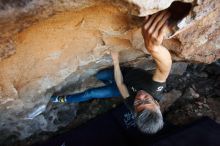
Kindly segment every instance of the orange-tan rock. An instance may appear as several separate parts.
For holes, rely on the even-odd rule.
[[[144,48],[139,26],[144,20],[130,14],[134,7],[128,7],[127,3],[116,1],[106,1],[102,4],[102,0],[95,0],[73,1],[66,0],[63,4],[60,0],[42,3],[32,0],[31,4],[27,3],[24,9],[20,8],[19,9],[13,8],[13,11],[0,10],[0,75],[0,111],[2,111],[0,118],[0,126],[5,124],[9,126],[14,122],[20,123],[22,126],[16,129],[10,128],[11,132],[24,128],[27,119],[32,119],[32,123],[38,124],[39,121],[33,119],[38,115],[45,110],[50,97],[54,91],[59,91],[63,87],[82,80],[94,74],[100,69],[112,65],[111,59],[108,53],[110,49],[121,50],[121,62],[127,62],[143,55]],[[171,50],[174,60],[179,60],[196,61],[210,63],[220,58],[220,14],[220,5],[218,0],[205,0],[193,5],[188,15],[177,23],[177,31],[171,38],[164,41],[164,45]],[[157,5],[163,3],[152,3],[151,8],[147,9],[140,3],[138,5],[146,10],[141,14],[151,14],[168,7],[172,1],[166,2],[166,7],[160,7],[156,9]],[[30,128],[25,131],[21,131],[20,137],[25,138],[36,132]],[[133,4],[138,1],[129,1]]]

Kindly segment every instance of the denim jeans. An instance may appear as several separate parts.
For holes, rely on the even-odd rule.
[[[96,74],[96,78],[101,81],[106,85],[104,86],[95,88],[91,88],[83,92],[71,95],[67,95],[66,97],[66,101],[67,103],[76,102],[80,102],[87,101],[94,98],[108,98],[121,96],[120,92],[119,91],[115,82],[114,76],[114,72],[113,69],[105,69],[100,71]]]

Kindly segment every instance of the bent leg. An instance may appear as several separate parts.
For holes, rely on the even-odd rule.
[[[119,91],[116,85],[115,84],[111,84],[109,85],[101,87],[93,88],[92,88],[80,93],[75,94],[66,96],[65,102],[80,102],[87,101],[94,98],[109,98],[114,97],[121,96]]]
[[[112,83],[115,82],[114,77],[114,72],[112,68],[107,68],[109,69],[105,69],[100,71],[96,74],[96,78],[106,84]]]
[[[96,78],[106,84],[113,83],[115,83],[114,72],[114,68],[109,68],[101,70],[96,73]],[[126,73],[133,69],[132,67],[121,67],[121,71],[123,76],[127,74]]]

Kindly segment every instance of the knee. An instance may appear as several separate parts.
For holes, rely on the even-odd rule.
[[[103,69],[105,70],[101,70],[97,72],[96,77],[97,79],[102,80],[106,80],[110,78],[112,76],[113,72],[109,69]]]
[[[98,71],[95,75],[96,79],[101,80],[103,78],[102,75],[101,71]]]

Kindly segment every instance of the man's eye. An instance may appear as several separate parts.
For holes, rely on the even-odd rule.
[[[136,106],[142,104],[151,104],[151,100],[145,99],[143,100],[135,100],[134,105]]]

